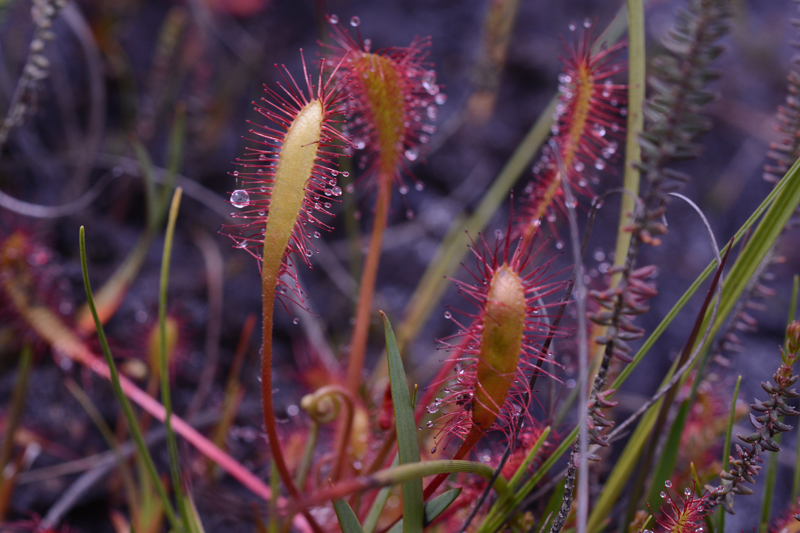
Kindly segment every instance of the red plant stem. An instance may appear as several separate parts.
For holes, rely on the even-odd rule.
[[[191,444],[201,453],[219,466],[254,494],[269,502],[273,496],[271,489],[260,479],[244,467],[239,462],[217,446],[176,414],[172,414],[171,421],[174,430]],[[51,339],[53,350],[86,367],[102,378],[110,381],[110,371],[105,362],[74,336],[68,335]],[[163,422],[166,414],[164,406],[123,375],[119,375],[120,384],[123,391],[128,398],[156,419]],[[307,522],[300,517],[296,517],[292,523],[303,531],[310,531]],[[277,502],[280,508],[285,508],[287,504],[286,498],[278,497]]]
[[[358,397],[364,363],[371,311],[383,237],[387,223],[387,219],[392,189],[392,180],[389,174],[380,175],[374,222],[367,255],[365,259],[360,286],[359,299],[356,312],[356,318],[351,345],[347,375],[347,387],[354,399]]]
[[[272,376],[272,359],[274,304],[275,292],[280,266],[283,256],[283,250],[278,253],[270,253],[265,244],[262,266],[262,296],[263,328],[261,382],[264,425],[275,466],[288,492],[294,499],[299,500],[300,496],[284,459],[278,434],[274,411]],[[303,514],[316,533],[322,533],[322,530],[307,510],[303,510]]]

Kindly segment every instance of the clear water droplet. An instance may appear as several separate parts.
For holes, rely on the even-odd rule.
[[[575,161],[573,165],[574,170],[579,173],[584,171],[585,167],[584,163],[580,161]]]
[[[687,498],[688,497],[691,495],[691,489],[687,488],[684,490],[684,494]]]
[[[344,178],[348,178],[350,174],[348,173],[350,172],[344,171],[342,172],[341,173]]]
[[[351,26],[354,27],[358,27],[360,24],[360,18],[357,16],[353,16],[350,21]]]
[[[667,495],[665,495],[667,494],[663,491],[660,492],[660,497],[663,499],[665,499]]]
[[[410,161],[416,161],[418,157],[418,150],[415,148],[410,148],[405,151],[405,157]]]
[[[421,182],[416,182],[414,186],[415,190],[420,191],[424,190],[424,184]]]
[[[568,27],[570,31],[575,31],[576,29],[576,24],[573,22],[569,24]]]
[[[331,14],[330,16],[329,14],[328,21],[332,24],[338,24],[339,20],[337,15],[335,14]]]
[[[603,170],[606,166],[606,163],[604,159],[600,158],[598,158],[595,162],[594,167],[599,170]]]
[[[559,240],[555,242],[555,247],[560,250],[564,248],[564,242],[560,240]]]
[[[447,319],[451,319],[452,316],[450,312],[448,311],[447,310],[444,314],[444,317]]]
[[[438,110],[435,106],[431,106],[427,107],[426,112],[427,117],[431,120],[435,120],[438,116]]]
[[[432,70],[427,70],[423,75],[421,81],[422,86],[428,93],[433,95],[438,93],[438,86],[436,86],[436,72]],[[432,92],[434,87],[436,87],[435,92]]]
[[[294,323],[292,324],[298,325],[300,323],[300,319],[298,317],[294,317],[292,322]]]
[[[332,169],[331,171],[331,175],[335,177],[338,176],[339,172],[338,170]]]
[[[248,192],[242,189],[238,189],[233,191],[230,197],[230,203],[235,207],[240,209],[245,207],[249,205],[250,201]]]
[[[321,235],[318,231],[314,231],[313,233],[313,237],[319,239]]]
[[[671,488],[673,484],[672,483],[670,480],[666,480],[664,483],[664,486],[668,488]]]
[[[402,195],[406,195],[409,191],[408,187],[406,185],[402,185],[398,188],[398,192]]]
[[[265,173],[264,172],[263,168],[258,168],[257,170],[257,174],[261,175],[261,174]]]
[[[339,196],[343,193],[342,192],[341,188],[337,186],[338,187],[333,187],[331,190],[331,194],[334,196]]]
[[[265,160],[267,159],[267,155],[265,154],[260,154],[259,156],[259,160]]]
[[[590,19],[589,18],[585,18],[583,22],[583,26],[587,29],[591,27],[592,23]]]
[[[446,101],[447,100],[447,96],[443,93],[439,93],[435,96],[434,100],[437,105],[443,105]]]
[[[305,252],[305,254],[307,257],[311,257],[313,253],[311,249],[307,249]]]

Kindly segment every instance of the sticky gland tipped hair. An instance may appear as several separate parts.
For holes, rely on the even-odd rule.
[[[293,252],[307,264],[314,248],[310,239],[320,235],[316,228],[328,231],[332,229],[318,215],[332,216],[330,206],[342,192],[336,185],[338,172],[333,147],[351,144],[348,138],[334,127],[340,123],[349,97],[347,77],[335,76],[341,64],[335,65],[334,74],[323,80],[324,58],[316,86],[309,74],[301,51],[304,77],[307,91],[307,96],[282,64],[280,92],[264,87],[269,98],[262,98],[262,104],[253,102],[256,111],[271,121],[271,125],[262,125],[247,121],[254,127],[248,131],[255,138],[245,138],[254,145],[245,148],[246,154],[235,162],[237,169],[231,173],[242,185],[231,194],[230,203],[241,211],[232,215],[245,221],[241,224],[226,227],[237,248],[245,249],[258,260],[259,264],[281,262],[280,274],[291,271],[292,261],[289,255]]]
[[[586,177],[606,169],[608,160],[613,159],[624,137],[624,118],[626,113],[627,86],[613,83],[612,77],[626,69],[625,62],[615,61],[617,53],[625,47],[625,43],[618,43],[596,52],[591,22],[587,19],[584,23],[585,30],[570,46],[562,36],[564,55],[560,57],[564,67],[559,77],[559,94],[551,132],[573,190],[578,195],[590,198],[594,196],[588,182],[597,179]],[[560,174],[552,149],[546,146],[541,158],[533,168],[533,179],[526,188],[520,227],[523,231],[549,213],[553,216],[552,207],[564,202]],[[569,29],[576,31],[573,23]]]
[[[337,15],[329,15],[328,20],[332,28],[331,37],[334,44],[323,44],[334,62],[342,64],[341,75],[347,72],[352,78],[353,104],[349,110],[347,129],[352,136],[355,148],[364,151],[358,166],[366,171],[358,180],[374,189],[380,179],[391,179],[402,195],[408,192],[405,177],[413,181],[416,189],[421,190],[424,186],[412,176],[408,166],[419,158],[422,145],[428,142],[436,127],[429,123],[438,117],[437,105],[444,104],[446,98],[436,80],[436,73],[426,61],[431,41],[429,37],[415,38],[409,46],[371,50],[371,40],[361,38],[359,17],[353,17],[350,23],[357,31],[357,40],[339,25]]]
[[[458,289],[476,308],[475,314],[463,313],[472,322],[465,328],[448,312],[446,316],[459,326],[459,333],[440,342],[448,349],[457,351],[455,377],[450,379],[442,398],[437,398],[428,411],[432,413],[445,412],[427,425],[440,428],[440,435],[457,436],[470,446],[489,430],[500,429],[509,436],[519,412],[527,412],[527,401],[530,397],[529,378],[534,371],[554,378],[541,367],[542,362],[553,362],[539,343],[551,335],[561,335],[550,327],[545,311],[550,306],[542,300],[563,288],[564,282],[553,280],[554,275],[548,273],[549,261],[535,267],[531,264],[544,246],[534,251],[530,244],[518,242],[512,254],[509,235],[498,240],[492,249],[480,235],[479,245],[472,244],[471,250],[477,261],[477,272],[470,272],[476,283],[456,281]]]

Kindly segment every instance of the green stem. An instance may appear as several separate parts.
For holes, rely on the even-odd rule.
[[[186,532],[189,533],[192,529],[185,503],[180,470],[180,461],[178,453],[176,436],[172,426],[172,409],[167,360],[167,343],[166,320],[167,292],[169,277],[169,272],[176,222],[183,190],[179,187],[175,190],[170,208],[163,251],[160,280],[159,303],[159,365],[162,402],[165,409],[165,418],[164,422],[167,432],[167,443],[171,477],[177,506]]]
[[[80,227],[80,250],[81,264],[88,305],[94,319],[99,341],[108,367],[110,380],[117,400],[122,406],[130,430],[142,460],[161,500],[165,513],[170,524],[173,529],[180,531],[181,526],[168,497],[143,438],[131,406],[122,388],[119,375],[97,312],[92,294],[87,265],[84,226]]]

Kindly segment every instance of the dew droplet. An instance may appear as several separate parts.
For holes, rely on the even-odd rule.
[[[405,157],[410,161],[416,161],[418,157],[418,150],[415,148],[410,148],[405,151]]]
[[[691,495],[691,489],[687,488],[684,490],[684,494],[687,498],[688,497]]]
[[[451,319],[452,316],[450,312],[448,311],[447,310],[444,314],[444,317],[447,319]]]
[[[249,205],[250,201],[248,192],[242,189],[238,189],[233,191],[230,197],[230,203],[235,207],[240,209],[245,207]]]
[[[587,29],[591,27],[592,23],[590,19],[589,18],[585,18],[583,24],[584,28],[586,28]]]
[[[604,159],[600,158],[598,158],[595,162],[594,167],[599,170],[603,170],[606,166],[606,163]]]
[[[314,231],[313,233],[313,237],[319,239],[321,235],[318,231]]]
[[[564,248],[564,242],[560,240],[559,240],[555,242],[555,247],[560,250]]]
[[[313,253],[311,249],[307,249],[305,252],[305,254],[307,257],[311,257]]]
[[[406,195],[409,191],[408,187],[406,185],[402,185],[398,188],[398,192],[402,195]]]
[[[660,497],[663,499],[665,499],[667,495],[665,495],[667,494],[663,491],[660,492]]]
[[[257,170],[257,174],[261,175],[261,174],[265,173],[264,172],[263,168],[258,168]]]
[[[583,171],[585,167],[584,163],[580,161],[575,161],[573,165],[574,170],[579,173]]]
[[[437,105],[443,105],[446,101],[447,100],[447,96],[443,93],[439,93],[435,96],[434,100]]]
[[[338,22],[339,20],[337,15],[335,14],[331,14],[330,16],[329,14],[328,21],[332,24],[338,24]]]
[[[672,482],[670,480],[666,480],[664,483],[664,486],[668,488],[671,488],[672,486]]]
[[[338,170],[332,169],[331,171],[331,175],[335,177],[338,176],[339,172]],[[335,180],[333,184],[332,182],[331,185],[335,184]]]
[[[340,187],[336,186],[331,189],[331,194],[334,196],[340,196],[342,193],[342,191]]]
[[[432,106],[428,106],[426,110],[426,114],[429,119],[431,120],[435,120],[438,116],[438,110],[436,107]]]
[[[298,317],[294,317],[292,322],[294,323],[292,324],[298,325],[300,323],[300,319]]]
[[[574,22],[570,22],[572,23],[569,23],[568,27],[570,31],[575,31],[576,29],[576,24]]]
[[[354,27],[358,27],[360,24],[360,18],[357,16],[353,16],[350,21],[351,26]]]
[[[344,178],[348,178],[350,174],[348,173],[350,172],[344,171],[342,172],[341,173]]]
[[[433,70],[427,70],[423,75],[421,81],[422,87],[430,94],[438,94],[438,86],[435,85],[436,81],[436,72]],[[432,92],[434,87],[436,87],[435,92]]]

